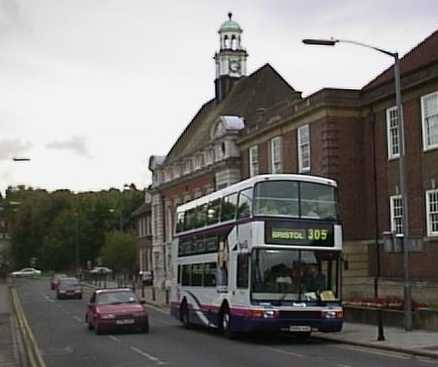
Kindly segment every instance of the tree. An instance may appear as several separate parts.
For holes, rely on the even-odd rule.
[[[105,243],[101,251],[101,256],[103,263],[117,271],[124,272],[132,272],[135,270],[136,262],[136,236],[131,232],[126,232],[114,231],[105,233]]]

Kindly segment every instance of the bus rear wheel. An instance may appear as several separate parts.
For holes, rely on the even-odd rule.
[[[180,318],[183,325],[186,329],[190,329],[191,327],[191,325],[189,317],[189,312],[188,307],[186,302],[183,302],[180,309]]]
[[[231,329],[231,314],[229,309],[228,306],[224,306],[221,313],[220,322],[220,327],[224,336],[230,339],[231,339],[235,338],[236,334]]]

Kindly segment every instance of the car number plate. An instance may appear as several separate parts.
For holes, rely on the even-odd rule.
[[[116,320],[116,324],[121,325],[133,324],[136,321],[133,319],[123,319],[121,320]]]
[[[292,325],[294,326],[289,326],[289,331],[292,332],[307,332],[311,331],[311,327],[310,326],[302,325]]]

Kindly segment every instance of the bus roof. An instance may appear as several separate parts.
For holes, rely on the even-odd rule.
[[[208,201],[212,201],[232,193],[234,193],[246,188],[255,186],[256,183],[267,181],[278,181],[285,180],[305,182],[316,183],[337,187],[337,184],[335,180],[323,177],[317,176],[294,174],[265,174],[251,177],[247,179],[240,181],[225,188],[203,196],[178,206],[177,211],[183,211],[200,205]],[[207,196],[209,200],[206,200]]]

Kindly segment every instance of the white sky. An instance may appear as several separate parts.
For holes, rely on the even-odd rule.
[[[152,154],[166,154],[182,131],[203,103],[214,96],[214,63],[212,58],[219,45],[217,31],[229,11],[244,30],[242,43],[249,53],[248,68],[249,73],[268,62],[297,90],[305,96],[325,87],[360,88],[391,64],[392,59],[367,49],[344,44],[331,48],[302,45],[301,39],[311,37],[352,39],[404,54],[438,28],[438,0],[330,0],[310,0],[306,1],[282,0],[185,1],[127,0],[0,0],[0,191],[10,185],[22,184],[49,189],[68,188],[76,191],[105,189],[133,182],[141,189],[150,182],[146,159]],[[33,161],[26,163],[13,163],[11,156],[29,156]]]

